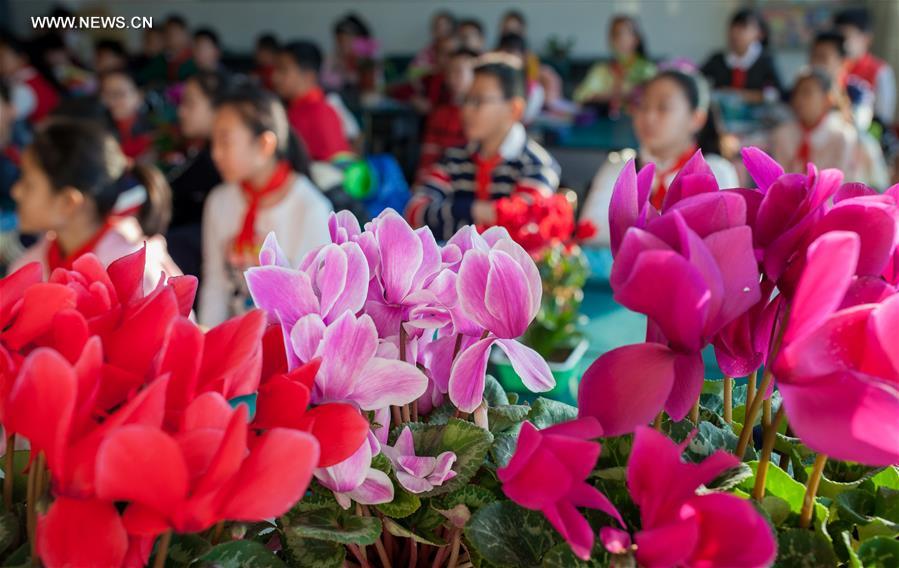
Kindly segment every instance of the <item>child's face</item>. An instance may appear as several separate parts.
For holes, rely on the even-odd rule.
[[[868,51],[870,43],[870,36],[855,26],[849,25],[844,25],[839,27],[839,32],[843,35],[845,42],[844,43],[848,58],[855,59],[861,57]]]
[[[431,30],[432,38],[436,40],[446,38],[451,36],[453,32],[453,23],[447,16],[439,16],[433,20]]]
[[[489,75],[482,74],[475,76],[472,85],[465,98],[462,115],[465,134],[469,140],[478,142],[483,141],[500,132],[506,131],[516,122],[520,119],[522,104],[515,104],[515,99],[511,100],[505,99],[498,79]]]
[[[275,64],[272,76],[273,87],[277,94],[284,99],[289,100],[301,95],[310,89],[314,85],[310,83],[309,72],[305,72],[298,66],[293,58],[287,54],[283,53],[279,53],[275,59]]]
[[[31,150],[26,150],[23,154],[21,164],[21,175],[12,188],[11,194],[17,205],[17,216],[21,232],[27,234],[34,234],[52,230],[58,230],[73,213],[73,200],[69,198],[74,190],[60,192],[54,191],[49,179],[33,156]]]
[[[170,24],[165,27],[165,49],[171,54],[179,54],[190,46],[191,39],[187,29],[177,24]]]
[[[133,81],[127,76],[120,74],[115,74],[107,77],[103,80],[100,93],[102,102],[115,120],[129,119],[137,114],[142,104],[142,96]]]
[[[100,73],[123,69],[127,66],[125,59],[120,56],[119,54],[107,49],[96,51],[95,58],[95,69]]]
[[[186,137],[194,139],[205,139],[209,137],[211,132],[215,114],[212,102],[203,92],[195,81],[189,80],[185,85],[178,111],[179,124],[182,132]]]
[[[817,123],[823,115],[827,113],[831,106],[830,97],[828,93],[823,89],[818,81],[812,78],[806,78],[801,80],[795,89],[791,101],[791,105],[796,116],[800,123],[805,126],[810,127]]]
[[[255,62],[258,66],[265,67],[274,66],[276,57],[276,52],[268,48],[257,48],[254,57]]]
[[[146,31],[143,37],[143,53],[147,56],[151,57],[160,54],[165,48],[165,36],[163,32],[157,29],[153,29],[151,28]]]
[[[515,34],[523,36],[525,35],[526,29],[524,24],[519,18],[512,16],[514,17],[508,17],[503,20],[500,27],[500,36],[507,34]]]
[[[226,182],[237,183],[249,179],[272,159],[272,151],[266,149],[261,142],[262,137],[255,136],[243,121],[238,112],[232,106],[225,106],[218,109],[214,118],[212,130],[212,157],[221,176]]]
[[[454,99],[461,100],[469,90],[473,82],[474,77],[473,73],[474,63],[474,59],[468,56],[460,55],[451,59],[447,70],[446,79],[447,84]]]
[[[193,48],[193,57],[198,68],[205,70],[213,71],[217,69],[219,64],[221,54],[219,49],[212,40],[206,37],[199,37],[194,41]]]
[[[664,154],[669,148],[680,148],[691,140],[704,122],[705,113],[691,109],[689,101],[680,86],[674,80],[663,78],[651,82],[644,92],[635,111],[634,120],[635,131],[641,147],[654,155]]]
[[[837,47],[830,43],[823,42],[814,45],[810,57],[810,64],[823,70],[833,79],[837,79],[843,68],[844,61]]]
[[[755,22],[750,21],[749,23],[731,25],[729,29],[728,42],[731,50],[739,55],[745,54],[751,44],[761,39],[761,32],[758,26]]]
[[[4,77],[8,77],[18,70],[22,63],[21,57],[12,49],[4,45],[0,45],[0,76]]]
[[[451,56],[458,46],[458,42],[453,36],[449,36],[438,41],[436,48],[436,58],[435,65],[438,70],[444,70],[448,67]]]
[[[638,39],[630,22],[621,20],[616,22],[610,31],[610,45],[615,54],[619,56],[629,56],[635,53],[638,43]]]

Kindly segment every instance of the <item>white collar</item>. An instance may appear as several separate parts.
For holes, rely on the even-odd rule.
[[[515,123],[509,131],[498,149],[498,153],[504,161],[510,161],[520,157],[527,143],[527,134],[524,126],[520,123]],[[478,145],[471,145],[471,154],[478,152]]]
[[[763,48],[760,42],[756,41],[750,45],[745,54],[739,56],[732,52],[727,53],[725,58],[727,66],[732,69],[748,70],[758,59],[762,53]]]

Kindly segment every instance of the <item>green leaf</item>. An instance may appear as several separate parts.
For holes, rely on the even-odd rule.
[[[578,412],[576,407],[556,401],[541,397],[538,397],[534,403],[528,418],[534,425],[538,429],[543,429],[552,425],[572,420],[577,418]]]
[[[281,518],[282,531],[299,537],[313,538],[347,544],[372,545],[380,534],[382,529],[381,522],[378,518],[356,516],[346,511],[340,510],[322,509],[317,511],[301,512],[293,510]]]
[[[609,555],[598,541],[591,552],[591,558],[588,562],[583,561],[576,557],[567,543],[562,543],[550,549],[544,556],[541,564],[542,568],[603,568],[610,565],[610,560]]]
[[[339,543],[309,538],[301,538],[291,533],[282,533],[285,556],[290,566],[294,568],[343,568],[347,551],[345,546]]]
[[[490,375],[486,375],[485,380],[484,398],[490,407],[496,407],[510,404],[507,394],[497,379]]]
[[[488,408],[488,420],[490,431],[495,434],[508,430],[524,421],[528,416],[531,411],[531,407],[527,405],[505,405],[501,406]]]
[[[442,425],[447,423],[449,419],[454,417],[457,411],[456,407],[452,404],[451,400],[447,402],[431,411],[427,416],[428,423],[432,425]]]
[[[446,545],[446,541],[435,535],[422,535],[414,532],[408,528],[389,518],[385,518],[384,523],[385,529],[391,534],[400,538],[411,539],[418,543],[434,546],[442,546]]]
[[[899,534],[899,523],[877,516],[877,498],[872,494],[859,490],[850,490],[837,496],[835,502],[841,518],[856,524],[858,528],[859,535],[862,540],[875,536],[893,537]],[[890,509],[891,503],[885,503],[880,506]]]
[[[899,523],[899,491],[883,487],[879,487],[875,496],[875,507],[874,512],[876,516],[886,519],[892,522]]]
[[[827,528],[828,532],[831,536],[835,553],[841,562],[846,563],[847,568],[863,568],[853,545],[853,539],[852,534],[853,524],[842,520],[838,520],[828,524]]]
[[[817,532],[801,529],[789,529],[778,534],[778,554],[775,566],[785,568],[818,568],[838,565],[838,560],[831,545],[826,538]]]
[[[172,568],[185,567],[189,565],[209,551],[212,547],[211,543],[198,535],[194,534],[177,534],[172,536],[165,562],[165,567]]]
[[[27,491],[27,481],[28,475],[24,471],[28,466],[30,458],[30,452],[27,450],[16,450],[13,455],[13,470],[15,476],[13,482],[13,503],[24,502]],[[4,473],[4,478],[6,474],[6,461],[4,456],[0,461],[0,468]]]
[[[876,487],[886,487],[890,489],[899,490],[899,466],[889,466],[878,473],[871,478]]]
[[[407,491],[397,484],[394,484],[394,501],[375,506],[379,511],[388,517],[399,518],[407,517],[417,511],[421,505],[421,501],[418,496]]]
[[[392,534],[404,538],[411,538],[417,542],[437,546],[443,546],[447,542],[437,534],[436,530],[446,522],[446,518],[437,511],[429,506],[424,506],[411,516],[401,520],[385,519],[385,529]]]
[[[287,568],[284,563],[261,543],[248,540],[238,540],[217,545],[199,559],[203,565],[215,566],[217,568]]]
[[[453,451],[457,458],[452,469],[456,472],[456,476],[430,491],[420,494],[422,499],[452,492],[466,485],[482,465],[493,441],[493,434],[472,423],[454,418],[449,420],[445,426],[416,423],[406,425],[412,430],[417,456],[436,456],[445,451]]]
[[[767,495],[762,499],[761,506],[768,514],[772,522],[775,526],[779,526],[783,524],[790,515],[790,505],[784,500],[778,497],[771,495]]]
[[[800,515],[805,493],[805,486],[795,480],[785,471],[773,464],[769,464],[766,478],[765,495],[779,498],[786,502],[792,515]],[[820,498],[815,502],[813,518],[816,530],[826,541],[830,538],[825,529],[826,522],[829,517],[828,508],[821,503]],[[755,473],[759,462],[753,461],[746,464],[753,470],[753,475],[742,482],[738,487],[747,493],[752,493],[755,482]]]
[[[754,474],[753,470],[749,466],[744,463],[740,463],[736,467],[725,470],[709,483],[705,485],[709,490],[723,491],[727,491],[743,482]]]
[[[4,553],[17,541],[20,528],[20,524],[17,516],[14,513],[8,512],[0,515],[0,554]]]
[[[858,555],[859,559],[866,568],[894,568],[899,565],[899,541],[884,537],[875,537],[862,543],[858,550]]]
[[[683,420],[679,422],[665,422],[665,430],[674,441],[681,442],[686,440],[696,429],[696,433],[690,441],[684,453],[685,458],[694,463],[702,461],[719,449],[734,452],[738,442],[738,436],[734,434],[728,425],[717,426],[709,421],[701,421],[698,427],[690,420]],[[749,446],[744,458],[749,459],[754,458],[756,454],[754,449]]]
[[[432,499],[432,504],[435,508],[443,510],[448,510],[460,504],[464,505],[472,509],[476,509],[484,506],[496,500],[495,496],[492,492],[485,488],[477,485],[468,485],[454,492]]]
[[[506,466],[514,453],[517,445],[518,432],[521,428],[517,428],[512,431],[499,433],[495,435],[490,451],[493,461],[497,467],[502,467]]]
[[[302,499],[294,505],[292,510],[300,512],[304,512],[313,511],[321,509],[337,509],[339,506],[332,492],[318,483],[317,481],[313,480]]]
[[[32,564],[30,560],[30,542],[26,542],[21,545],[9,556],[5,560],[3,564],[4,568],[31,568]]]
[[[543,557],[549,550],[560,542],[561,538],[540,513],[522,508],[509,501],[501,501],[486,506],[477,511],[465,529],[465,534],[480,556],[491,564],[500,567],[532,567],[540,565]]]

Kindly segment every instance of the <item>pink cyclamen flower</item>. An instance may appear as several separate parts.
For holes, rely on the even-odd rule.
[[[542,284],[538,270],[532,259],[522,247],[508,238],[499,238],[487,249],[473,248],[465,253],[458,272],[457,285],[458,303],[466,317],[486,332],[486,336],[461,352],[453,365],[448,385],[450,399],[462,412],[472,412],[481,402],[484,392],[486,368],[491,347],[496,344],[506,353],[513,367],[527,388],[535,392],[545,392],[555,387],[555,381],[546,362],[532,349],[516,341],[525,331],[540,309]]]
[[[421,493],[429,491],[456,476],[456,472],[451,469],[456,460],[456,453],[449,451],[443,452],[436,457],[426,456],[417,456],[415,452],[413,435],[411,430],[406,426],[400,434],[394,446],[383,446],[382,451],[394,466],[399,483],[407,490],[413,493]]]
[[[393,405],[402,405],[410,403],[424,394],[429,379],[415,366],[406,362],[378,356],[379,342],[374,322],[367,314],[357,317],[348,311],[330,325],[326,325],[318,315],[310,314],[301,318],[291,330],[290,339],[292,349],[298,359],[304,363],[320,357],[323,363],[315,377],[312,392],[312,402],[317,405],[326,402],[349,402],[364,410],[377,410]]]
[[[373,505],[392,502],[394,498],[394,487],[387,474],[371,466],[372,457],[381,452],[380,443],[370,431],[367,439],[350,458],[330,467],[316,469],[313,474],[321,484],[332,491],[337,501],[344,509],[348,509],[353,501],[365,505]]]
[[[627,470],[627,484],[634,502],[640,508],[641,530],[634,535],[637,562],[642,566],[665,567],[718,567],[739,566],[750,567],[771,566],[776,556],[776,542],[771,528],[750,502],[733,495],[718,493],[696,494],[699,487],[710,482],[727,469],[739,465],[739,460],[721,450],[697,464],[681,462],[681,454],[688,441],[678,445],[652,428],[642,426],[637,428]],[[622,553],[632,545],[629,533],[612,527],[605,527],[600,532],[601,540],[611,553]]]
[[[577,506],[598,509],[611,516],[623,527],[624,523],[615,506],[600,492],[586,481],[593,470],[601,450],[600,444],[594,440],[604,434],[599,424],[594,418],[582,418],[538,430],[529,421],[522,424],[515,452],[507,466],[498,468],[497,474],[503,485],[503,491],[511,500],[525,508],[541,511],[568,543],[579,558],[588,560],[594,543],[594,533],[586,519],[577,511]]]
[[[701,351],[723,328],[761,301],[758,266],[752,249],[752,230],[746,223],[746,202],[735,192],[703,191],[709,187],[705,173],[695,173],[685,177],[674,195],[695,192],[669,206],[668,196],[661,215],[626,230],[617,251],[610,278],[616,301],[630,309],[648,316],[647,343],[622,347],[605,353],[586,372],[580,385],[579,402],[580,416],[596,416],[607,435],[620,435],[650,421],[663,407],[675,421],[682,419],[699,396],[704,378]],[[618,183],[613,201],[633,203],[637,198],[626,198],[621,195],[642,195],[632,162],[622,175],[631,183]],[[609,217],[617,227],[615,210]]]
[[[791,427],[809,448],[841,460],[860,462],[870,465],[886,465],[899,462],[899,344],[896,339],[899,328],[899,295],[893,294],[881,302],[856,305],[840,309],[852,284],[861,253],[861,238],[853,232],[838,231],[824,234],[809,247],[807,262],[795,295],[780,354],[774,364],[774,372]]]

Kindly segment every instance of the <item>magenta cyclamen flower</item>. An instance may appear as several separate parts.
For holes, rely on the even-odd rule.
[[[457,473],[451,469],[456,460],[456,453],[449,451],[443,452],[436,457],[416,455],[412,432],[407,426],[402,431],[393,447],[383,446],[381,450],[394,466],[398,482],[407,490],[413,493],[421,493],[429,491],[454,477]]]
[[[879,303],[869,303],[840,308],[850,287],[861,255],[862,239],[852,232],[831,232],[820,237],[809,249],[807,262],[795,295],[780,354],[775,362],[774,371],[790,426],[809,448],[838,459],[874,465],[887,465],[899,462],[899,338],[899,295],[894,293]]]
[[[728,494],[718,493],[696,494],[697,488],[710,482],[722,472],[740,463],[735,457],[722,451],[716,452],[697,465],[681,462],[681,454],[688,441],[679,445],[649,427],[637,427],[627,469],[627,484],[634,502],[640,508],[641,530],[634,535],[637,562],[642,566],[699,568],[725,566],[758,567],[772,565],[776,555],[776,543],[770,527],[749,501]],[[601,540],[611,553],[625,552],[631,545],[631,537],[627,532],[606,526],[600,531]]]
[[[463,412],[472,412],[482,401],[485,384],[485,377],[490,349],[495,343],[504,351],[526,387],[535,392],[552,390],[555,381],[546,362],[532,349],[514,340],[523,334],[539,310],[542,296],[542,285],[538,269],[531,258],[522,247],[509,238],[499,238],[486,250],[479,247],[473,248],[464,253],[457,279],[458,304],[465,316],[486,333],[484,337],[460,353],[453,366],[448,385],[450,400]]]
[[[497,474],[503,485],[503,491],[510,499],[525,508],[541,511],[568,543],[579,558],[589,560],[594,541],[594,533],[586,519],[577,511],[577,506],[601,510],[625,526],[615,506],[601,492],[585,481],[593,470],[601,450],[600,444],[594,440],[604,434],[596,419],[583,418],[538,430],[529,421],[522,424],[515,452],[507,466],[498,469]]]
[[[648,219],[643,228],[632,226],[624,234],[616,254],[610,278],[616,301],[630,309],[648,316],[647,343],[622,347],[606,353],[594,362],[585,374],[580,385],[579,404],[580,416],[596,416],[607,435],[620,435],[650,421],[663,407],[675,421],[682,419],[699,396],[704,379],[701,351],[719,331],[760,301],[760,276],[752,245],[752,231],[746,224],[746,203],[738,193],[722,191],[702,192],[697,189],[710,188],[704,174],[698,173],[686,177],[679,191],[682,196],[688,189],[695,193],[670,205],[666,195],[664,214]],[[634,167],[630,162],[621,175],[630,182],[617,184],[615,202],[635,201],[617,194],[640,195]],[[618,219],[614,208],[609,219]]]

